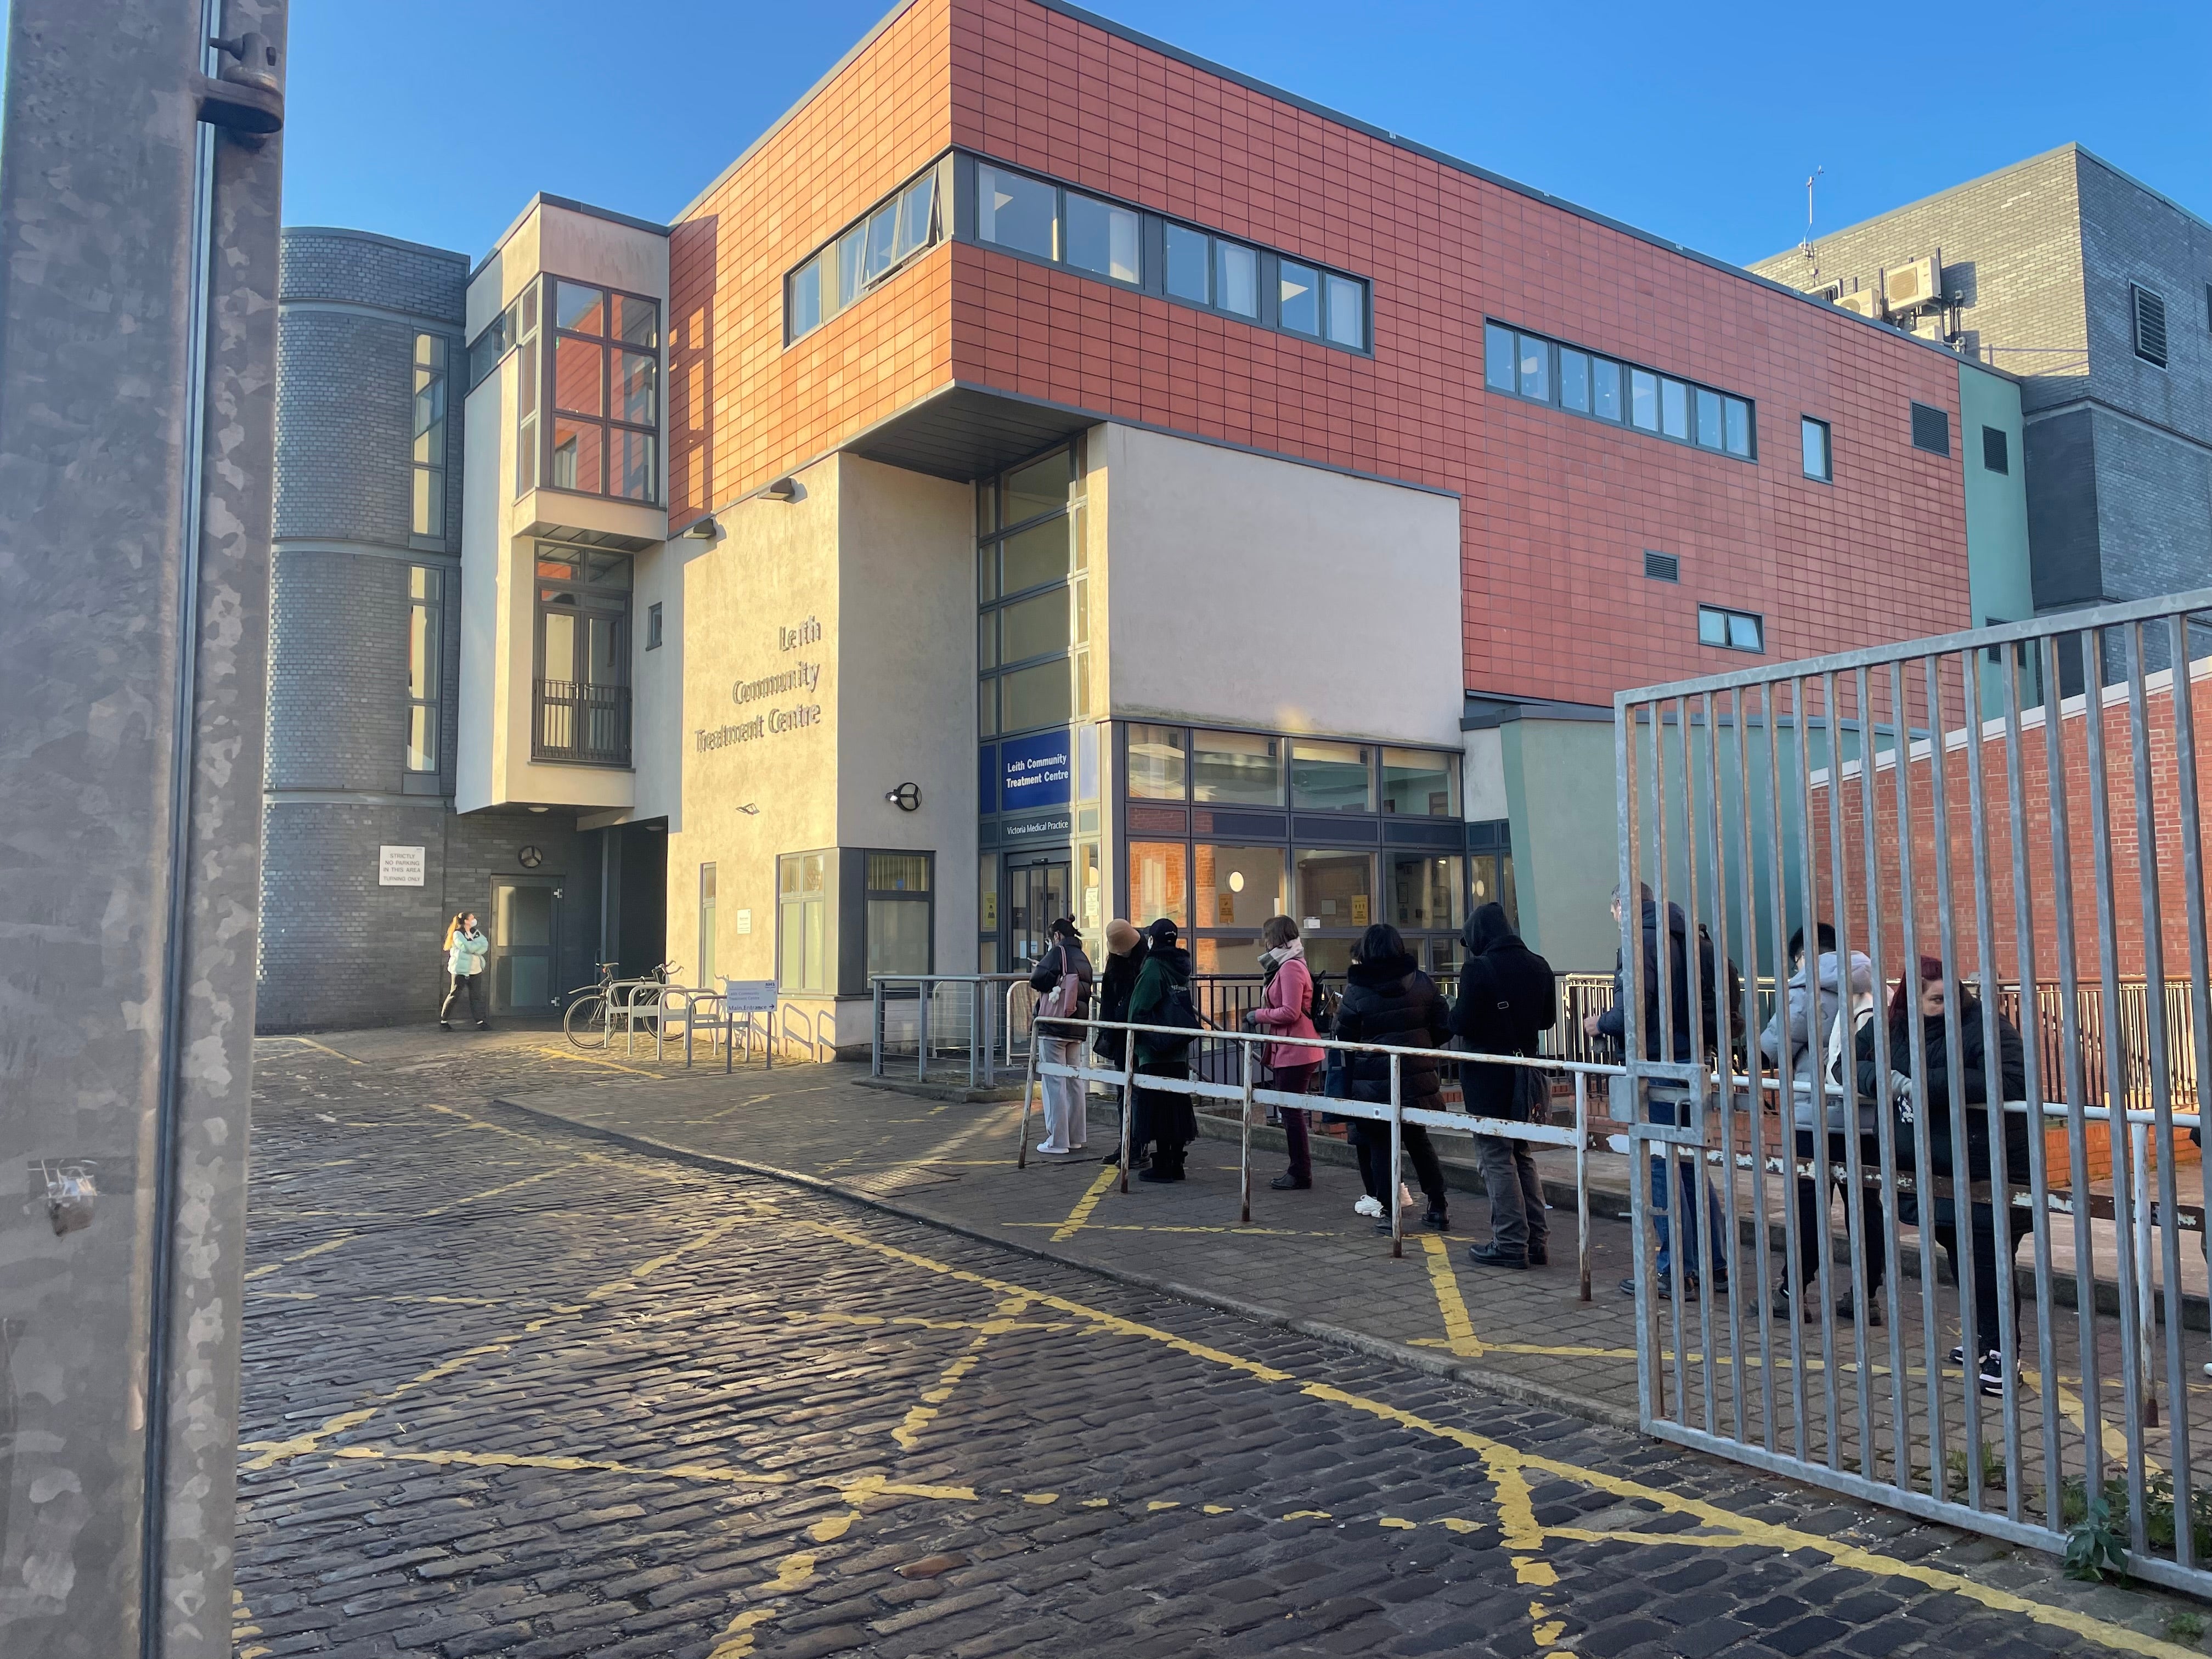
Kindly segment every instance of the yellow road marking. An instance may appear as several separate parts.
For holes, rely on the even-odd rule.
[[[244,1282],[251,1282],[281,1270],[284,1267],[295,1264],[337,1249],[359,1236],[356,1233],[348,1232],[275,1262],[251,1270],[244,1275]]]
[[[311,1038],[295,1036],[257,1037],[256,1042],[296,1042],[355,1066],[363,1066],[366,1062],[337,1050]]]
[[[1076,1328],[1070,1323],[1057,1322],[1027,1322],[956,1320],[934,1320],[917,1316],[880,1316],[786,1310],[782,1316],[793,1322],[816,1322],[864,1328],[904,1327],[946,1331],[974,1331],[988,1328],[996,1330],[1058,1333]]]
[[[645,1069],[599,1058],[595,1056],[572,1050],[556,1048],[550,1045],[540,1045],[536,1051],[546,1055],[585,1064],[597,1066],[637,1076],[659,1079],[665,1076],[664,1073]]]
[[[1469,1314],[1454,1273],[1448,1243],[1431,1233],[1421,1236],[1428,1272],[1445,1331],[1443,1345],[1453,1353],[1465,1357],[1480,1357],[1486,1349],[1474,1332]]]
[[[1240,1237],[1270,1237],[1340,1238],[1342,1234],[1324,1231],[1274,1229],[1255,1226],[1202,1225],[1179,1225],[1146,1224],[1086,1224],[1086,1230],[1097,1232],[1171,1234],[1233,1234]],[[1066,1229],[1067,1222],[1016,1222],[1003,1224],[1010,1229]],[[1109,1182],[1114,1173],[1110,1168],[1106,1173]],[[1063,1235],[1055,1232],[1055,1239]]]
[[[1119,1174],[1117,1167],[1109,1165],[1104,1167],[1085,1194],[1079,1198],[1065,1221],[1051,1234],[1049,1242],[1060,1242],[1071,1237],[1085,1224],[1091,1214]]]
[[[996,1317],[982,1324],[965,1351],[945,1369],[936,1385],[923,1394],[921,1402],[910,1408],[901,1425],[892,1431],[892,1439],[904,1449],[913,1450],[920,1437],[953,1395],[961,1381],[980,1363],[985,1346],[990,1338],[1020,1328],[1012,1322],[1027,1309],[1027,1298],[1015,1295],[1002,1301]]]

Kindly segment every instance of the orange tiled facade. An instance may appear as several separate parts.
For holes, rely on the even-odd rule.
[[[1499,697],[1606,703],[1617,688],[1733,666],[1742,659],[1697,643],[1701,599],[1764,615],[1769,657],[1796,657],[1972,623],[1960,463],[1912,447],[1908,404],[1942,408],[1964,439],[1956,359],[1316,112],[1035,0],[918,0],[888,22],[675,222],[671,240],[670,490],[672,529],[846,443],[929,394],[957,384],[1459,495],[1466,688]],[[799,341],[785,345],[783,278],[796,264],[934,158],[956,147],[1368,278],[1372,283],[1372,356],[1334,349],[952,239]],[[1506,321],[1747,397],[1758,408],[1759,458],[1754,465],[1484,390],[1484,320]],[[1796,428],[1804,414],[1832,423],[1835,481],[1803,477]],[[1680,559],[1679,585],[1643,579],[1645,549]]]

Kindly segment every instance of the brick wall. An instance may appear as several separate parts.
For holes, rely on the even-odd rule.
[[[1953,628],[1970,622],[1960,465],[1910,447],[1909,402],[1958,410],[1957,367],[1944,356],[1348,126],[1026,0],[924,0],[902,15],[677,225],[672,236],[675,519],[769,480],[951,379],[1288,455],[1447,488],[1463,495],[1464,670],[1468,688],[1504,695],[1602,702],[1617,687],[1740,663],[1695,641],[1701,599],[1765,614],[1771,653],[1792,656]],[[781,277],[824,239],[951,143],[1367,276],[1374,281],[1376,356],[1358,358],[963,244],[945,247],[787,350],[781,346]],[[1485,392],[1480,353],[1486,314],[1519,323],[1755,398],[1764,458],[1755,467]],[[1833,422],[1837,482],[1804,480],[1796,458],[1800,414]],[[1679,586],[1641,577],[1646,547],[1681,559]]]

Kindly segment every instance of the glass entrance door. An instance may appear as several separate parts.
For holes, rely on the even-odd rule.
[[[501,1014],[549,1013],[558,988],[552,982],[559,903],[553,878],[504,878],[495,879],[489,962],[492,1012]]]
[[[1006,871],[1009,969],[1028,969],[1050,947],[1049,927],[1053,921],[1069,915],[1069,862],[1061,861],[1016,866]]]

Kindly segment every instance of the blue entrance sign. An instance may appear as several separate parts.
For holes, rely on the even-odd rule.
[[[1065,729],[1006,740],[1000,744],[1002,810],[1010,813],[1065,805],[1070,801],[1073,769],[1070,733]]]

